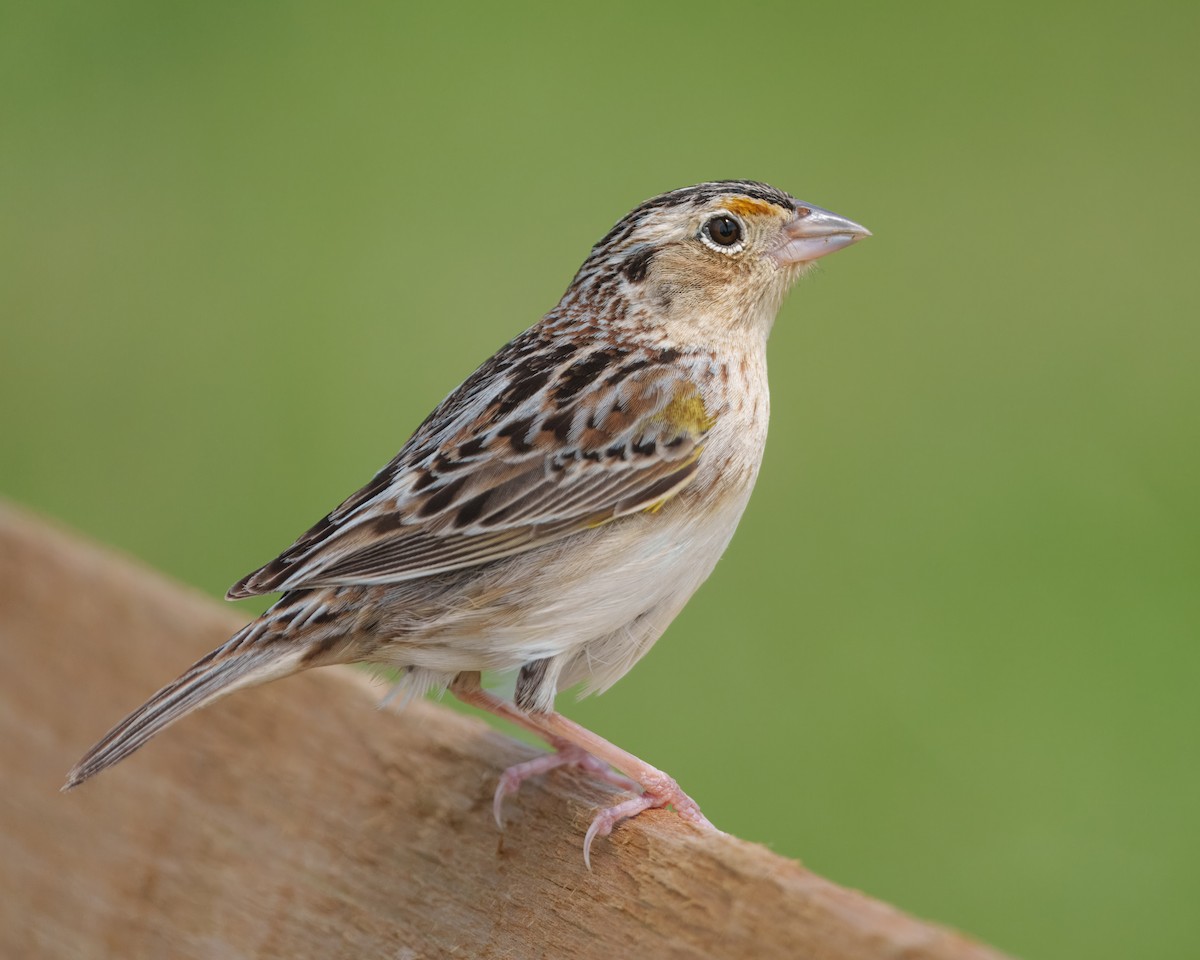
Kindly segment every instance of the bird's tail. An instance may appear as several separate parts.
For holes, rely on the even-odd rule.
[[[311,605],[288,604],[292,609],[280,609],[289,598],[285,597],[261,618],[247,625],[226,643],[191,666],[183,675],[164,687],[115,726],[81,758],[68,774],[63,790],[69,790],[137,750],[158,733],[184,716],[235,690],[268,682],[336,659],[313,654],[330,654],[334,643],[318,642],[315,648],[309,637],[280,635],[299,619],[306,619]]]

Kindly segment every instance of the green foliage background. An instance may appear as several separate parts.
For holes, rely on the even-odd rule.
[[[818,871],[1031,958],[1175,956],[1193,935],[1197,884],[1200,396],[1196,243],[1200,6],[1184,3],[423,5],[218,2],[194,5],[115,1],[0,6],[0,408],[3,412],[0,491],[218,595],[368,478],[448,389],[555,301],[591,244],[636,201],[706,178],[759,177],[871,226],[876,238],[826,261],[786,303],[772,341],[774,423],[760,486],[726,560],[647,660],[604,698],[562,704],[571,715],[675,774],[719,826],[801,859]],[[80,636],[81,656],[105,655]]]

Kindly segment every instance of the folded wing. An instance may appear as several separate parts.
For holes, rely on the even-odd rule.
[[[318,586],[398,582],[491,562],[664,503],[693,479],[712,420],[699,391],[676,364],[632,353],[564,358],[555,369],[539,371],[537,389],[531,391],[528,365],[515,365],[507,375],[491,370],[486,378],[469,380],[431,415],[396,458],[373,479],[272,562],[239,581],[229,592],[229,598]],[[581,387],[579,371],[589,365],[604,371]]]

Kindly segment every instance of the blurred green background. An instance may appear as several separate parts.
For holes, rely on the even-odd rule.
[[[608,4],[584,7],[273,3],[168,4],[145,2],[6,4],[0,9],[0,400],[3,416],[0,491],[215,594],[286,545],[390,457],[428,410],[481,360],[553,305],[591,244],[634,203],[663,190],[708,178],[757,177],[869,225],[876,238],[823,262],[786,303],[772,340],[774,422],[760,486],[725,561],[649,657],[605,697],[561,704],[574,717],[674,774],[719,826],[802,860],[828,876],[1032,958],[1178,956],[1194,935],[1200,792],[1197,752],[1200,601],[1200,287],[1197,283],[1200,5],[1180,4]]]

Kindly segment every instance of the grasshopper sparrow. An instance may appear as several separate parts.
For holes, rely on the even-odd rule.
[[[495,813],[525,778],[569,763],[635,791],[634,797],[596,815],[585,839],[584,853],[620,819],[669,804],[693,823],[709,823],[670,777],[553,711],[557,692],[582,682],[590,694],[610,687],[644,655],[710,573],[730,540],[755,483],[768,430],[767,338],[784,295],[809,263],[871,234],[864,227],[759,182],[725,180],[674,190],[637,206],[597,243],[556,307],[488,360],[431,413],[390,463],[274,560],[232,586],[229,599],[281,592],[277,603],[114,727],[68,774],[68,789],[123,758],[175,720],[227,693],[321,665],[366,662],[398,668],[409,694],[438,688],[522,726],[546,740],[556,751],[505,771],[495,795]],[[518,671],[513,703],[479,686],[481,671]]]

